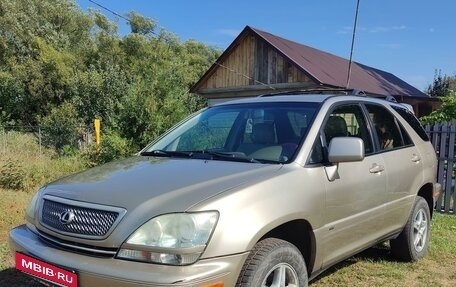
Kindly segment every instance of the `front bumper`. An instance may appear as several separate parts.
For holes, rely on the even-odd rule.
[[[247,253],[200,260],[191,266],[169,266],[129,261],[112,258],[101,258],[88,256],[57,249],[45,243],[34,233],[24,225],[11,229],[9,236],[9,244],[13,253],[18,251],[54,265],[70,270],[75,270],[78,275],[79,287],[95,287],[100,286],[121,287],[158,286],[162,287],[169,286],[210,286],[217,283],[223,282],[223,286],[234,286],[243,264],[247,257]]]

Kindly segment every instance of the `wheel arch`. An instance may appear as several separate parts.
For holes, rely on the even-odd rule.
[[[311,274],[314,267],[315,259],[316,242],[312,227],[309,222],[303,219],[297,219],[282,224],[274,228],[262,236],[259,241],[268,238],[276,238],[284,240],[296,246],[303,256],[305,261],[308,274]]]
[[[431,217],[432,219],[434,209],[433,190],[433,184],[431,183],[427,183],[421,187],[417,194],[418,196],[423,197],[426,201],[429,207]]]

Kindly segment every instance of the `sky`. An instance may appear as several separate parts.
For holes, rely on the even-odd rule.
[[[350,51],[357,0],[289,0],[285,1],[257,0],[232,0],[228,1],[212,0],[168,0],[164,1],[140,0],[117,1],[107,0],[92,0],[122,15],[132,11],[155,20],[159,26],[176,35],[183,41],[193,39],[224,50],[247,25],[305,45],[313,47],[348,59],[350,55]],[[358,20],[354,47],[353,60],[394,74],[420,90],[425,90],[433,81],[436,71],[441,70],[441,75],[456,76],[456,0],[360,0]],[[126,21],[104,10],[88,0],[75,0],[82,10],[96,9],[114,20],[118,21],[120,34],[125,35],[130,31]]]

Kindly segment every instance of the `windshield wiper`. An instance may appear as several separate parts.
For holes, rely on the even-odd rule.
[[[250,157],[248,157],[241,153],[231,152],[221,152],[205,150],[189,151],[177,151],[155,150],[150,151],[144,151],[139,154],[142,156],[169,157],[178,157],[200,159],[220,159],[224,160],[241,162],[256,163],[261,163],[261,161],[255,159]]]
[[[214,159],[221,159],[231,161],[243,162],[254,163],[261,163],[261,162],[253,158],[245,156],[245,155],[241,153],[231,152],[221,152],[205,150],[202,150],[198,151],[194,151],[190,152],[192,153],[191,157],[193,158]]]
[[[175,151],[157,150],[153,150],[151,151],[144,151],[139,154],[142,156],[147,156],[166,157],[192,157],[192,152],[180,151]]]

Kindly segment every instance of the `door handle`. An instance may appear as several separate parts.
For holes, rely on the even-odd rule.
[[[369,170],[370,173],[382,173],[380,172],[384,171],[384,166],[376,164],[373,164],[371,168]]]
[[[417,163],[421,160],[420,156],[416,155],[415,153],[412,157],[411,161]]]

